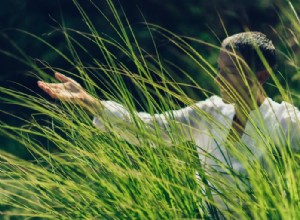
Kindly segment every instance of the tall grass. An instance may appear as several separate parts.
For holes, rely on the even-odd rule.
[[[115,19],[110,21],[96,4],[93,5],[106,20],[119,38],[115,39],[99,34],[92,21],[76,0],[73,1],[90,31],[87,33],[62,26],[61,32],[65,37],[65,41],[71,55],[66,55],[42,39],[25,31],[20,32],[44,43],[75,68],[72,72],[46,65],[40,69],[17,45],[13,44],[23,57],[10,53],[6,54],[28,64],[40,79],[53,80],[46,74],[45,69],[57,70],[83,82],[84,87],[96,97],[99,92],[104,100],[113,100],[124,105],[130,114],[127,122],[121,121],[112,122],[112,118],[98,115],[105,125],[107,131],[101,131],[94,126],[89,115],[82,109],[69,103],[50,102],[38,95],[32,95],[1,87],[1,101],[11,104],[22,106],[37,112],[28,120],[18,118],[24,122],[22,128],[0,122],[0,132],[22,144],[31,152],[35,160],[25,161],[4,151],[0,152],[0,210],[2,216],[13,216],[21,218],[86,219],[166,219],[189,218],[212,219],[296,219],[300,218],[299,195],[299,153],[290,151],[300,146],[291,146],[287,139],[283,142],[279,153],[275,146],[279,138],[270,136],[265,129],[259,130],[259,125],[264,127],[261,118],[251,121],[257,132],[257,147],[266,154],[267,169],[248,149],[248,145],[242,144],[237,148],[235,136],[227,142],[227,153],[237,158],[246,169],[247,176],[237,173],[233,170],[230,162],[222,163],[209,154],[205,155],[216,162],[224,172],[215,171],[212,167],[206,167],[199,157],[194,140],[189,140],[189,135],[182,131],[182,126],[175,123],[166,111],[178,109],[180,104],[190,106],[197,101],[189,98],[183,88],[188,87],[195,89],[209,97],[213,93],[204,89],[182,68],[173,63],[165,62],[158,52],[153,32],[158,33],[163,36],[198,66],[206,78],[213,80],[217,73],[214,67],[197,51],[187,42],[194,41],[218,49],[220,47],[193,39],[179,36],[156,25],[145,23],[156,54],[150,54],[140,45],[125,15],[123,20],[111,0],[106,1]],[[134,114],[141,108],[151,114],[163,113],[167,117],[169,127],[167,131],[157,124],[150,128]],[[78,50],[84,51],[88,57],[90,53],[79,43],[78,38],[85,38],[97,47],[104,58],[101,62],[92,56],[89,67],[81,61]],[[218,122],[203,110],[196,109],[198,113],[207,123],[221,134],[227,125]],[[290,94],[280,83],[276,74],[271,70],[271,76],[284,100],[292,101]],[[169,66],[175,68],[181,76],[189,78],[191,84],[187,85],[176,82],[169,71]],[[130,68],[115,55],[120,53],[128,58],[134,67]],[[288,16],[296,27],[293,31],[296,37],[299,32],[297,16]],[[137,97],[130,92],[133,84],[137,92]],[[232,96],[239,96],[231,86]],[[213,137],[219,140],[223,135]],[[8,113],[10,117],[19,117]],[[130,87],[125,83],[131,81]]]

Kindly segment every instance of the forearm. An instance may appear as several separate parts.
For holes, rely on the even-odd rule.
[[[130,114],[124,106],[112,101],[101,101],[101,112],[95,115],[93,122],[100,130],[106,130],[112,129],[130,143],[137,143],[136,139],[143,137],[149,140],[158,141],[158,142],[162,141],[166,144],[170,145],[183,139],[188,140],[192,140],[192,135],[197,128],[191,128],[190,119],[196,120],[193,125],[198,125],[195,111],[190,107],[175,111],[171,111],[153,115],[145,112],[137,112]],[[142,124],[138,123],[141,119]],[[140,127],[135,125],[140,124]],[[94,104],[94,101],[90,102]]]

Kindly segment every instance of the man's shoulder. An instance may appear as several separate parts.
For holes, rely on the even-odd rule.
[[[283,101],[280,103],[275,101],[270,98],[268,98],[267,101],[267,105],[269,112],[275,113],[277,119],[281,120],[279,121],[291,119],[293,120],[298,118],[299,121],[300,113],[298,108],[289,102]]]
[[[282,141],[289,139],[290,145],[293,149],[295,151],[299,152],[300,130],[300,113],[298,108],[289,102],[283,101],[280,103],[274,102],[276,101],[271,100],[272,108],[273,112],[274,112],[273,116],[269,117],[265,118],[269,125],[271,132],[272,132],[276,131],[276,127],[279,128],[279,132],[276,133],[274,137],[278,137],[278,138],[274,140],[280,140],[280,142],[277,146],[281,146],[283,142]],[[280,136],[283,131],[284,136]],[[272,114],[268,114],[269,116]],[[280,137],[284,138],[280,139]],[[274,117],[275,114],[276,117]]]
[[[290,119],[292,121],[296,122],[296,120],[300,120],[300,113],[298,108],[292,104],[288,102],[282,101],[279,108],[278,109],[278,114],[280,114],[282,119]]]
[[[221,106],[222,106],[223,102],[221,98],[219,96],[215,95],[214,95],[210,97],[209,97],[202,101],[197,101],[199,102],[195,103],[196,107],[201,108],[199,109],[214,108]]]
[[[225,114],[226,115],[232,113],[233,110],[234,112],[234,106],[231,104],[227,104],[223,102],[222,98],[216,95],[212,95],[214,96],[209,97],[203,101],[200,101],[196,103],[196,107],[209,113]]]

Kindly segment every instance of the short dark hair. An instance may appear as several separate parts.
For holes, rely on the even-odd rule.
[[[256,72],[266,70],[266,68],[258,54],[257,49],[262,53],[269,65],[273,68],[276,66],[276,57],[275,48],[271,40],[266,37],[263,33],[257,32],[243,32],[230,36],[223,40],[222,44],[222,48],[223,48],[229,51],[234,51],[240,53],[243,57],[244,60],[252,70],[252,71]]]

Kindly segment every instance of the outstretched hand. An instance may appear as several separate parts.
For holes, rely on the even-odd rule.
[[[46,83],[42,81],[38,81],[38,86],[47,93],[53,98],[59,99],[63,101],[73,102],[77,102],[84,101],[87,95],[86,91],[81,87],[81,85],[72,79],[62,74],[56,72],[54,77],[62,83]]]
[[[62,101],[66,101],[71,103],[80,105],[91,113],[94,114],[94,109],[99,107],[100,102],[84,90],[81,85],[74,80],[60,73],[56,72],[54,77],[62,83],[47,83],[42,81],[38,81],[38,86],[47,93],[53,98],[58,99]]]

